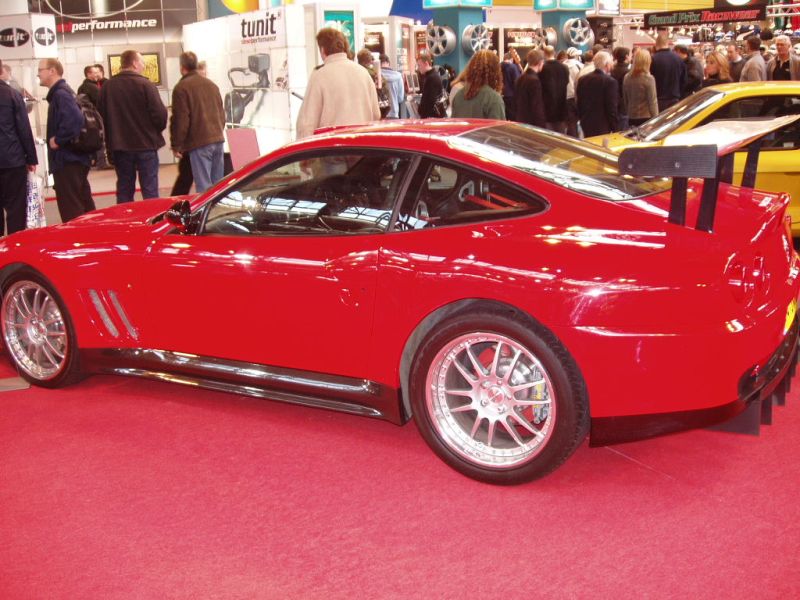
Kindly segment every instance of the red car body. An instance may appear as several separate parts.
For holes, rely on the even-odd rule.
[[[438,157],[534,192],[546,201],[546,208],[534,214],[441,227],[358,235],[239,236],[187,234],[163,216],[175,200],[149,200],[98,210],[62,225],[15,234],[0,241],[0,277],[6,290],[12,275],[21,269],[37,273],[60,298],[73,323],[82,372],[113,372],[148,376],[377,416],[402,424],[415,412],[408,393],[417,349],[447,316],[491,304],[533,319],[555,338],[571,357],[585,388],[593,444],[634,439],[730,418],[783,383],[794,357],[799,265],[786,224],[787,197],[721,184],[713,234],[668,223],[669,191],[622,201],[602,200],[469,151],[453,140],[461,134],[494,126],[491,122],[455,122],[407,123],[338,130],[290,145],[260,159],[189,201],[194,215],[212,199],[271,164],[320,150],[384,149],[422,157]],[[689,222],[696,209],[702,182],[691,180],[688,193]]]

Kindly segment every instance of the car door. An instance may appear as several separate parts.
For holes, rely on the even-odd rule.
[[[286,159],[270,165],[226,189],[205,205],[197,234],[169,233],[153,244],[144,267],[157,282],[158,295],[152,300],[158,314],[147,319],[154,324],[145,338],[151,347],[203,356],[349,376],[364,376],[372,325],[379,245],[390,219],[399,186],[411,159],[384,152],[349,150]]]

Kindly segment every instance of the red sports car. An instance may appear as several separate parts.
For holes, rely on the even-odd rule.
[[[188,200],[149,200],[101,209],[59,226],[21,232],[0,241],[3,343],[19,373],[33,384],[56,388],[91,372],[136,375],[376,417],[400,424],[413,417],[425,440],[446,463],[470,477],[496,483],[520,483],[546,474],[564,462],[589,433],[593,444],[611,443],[720,422],[761,403],[786,386],[794,363],[797,332],[795,313],[800,271],[786,222],[787,197],[714,182],[714,196],[701,194],[710,184],[691,178],[693,166],[671,178],[631,174],[637,167],[597,146],[522,125],[505,122],[433,120],[336,129],[285,147],[234,173],[206,192]],[[701,229],[684,224],[711,207]]]

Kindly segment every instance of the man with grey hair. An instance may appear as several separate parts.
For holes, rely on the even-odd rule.
[[[582,77],[578,80],[576,92],[579,118],[584,137],[590,137],[610,133],[616,130],[618,126],[618,84],[610,75],[613,62],[612,56],[607,51],[602,51],[595,54],[593,60],[594,71]]]
[[[790,38],[786,35],[780,35],[775,38],[776,56],[770,60],[766,67],[767,71],[767,79],[772,80],[781,81],[800,80],[800,58],[791,52],[792,48]]]

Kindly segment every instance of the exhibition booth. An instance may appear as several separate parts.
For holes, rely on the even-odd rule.
[[[181,77],[177,59],[182,51],[191,50],[207,63],[208,74],[220,88],[227,117],[228,137],[234,167],[290,141],[295,138],[295,124],[309,75],[320,62],[314,36],[321,27],[332,26],[343,30],[354,51],[366,46],[376,57],[386,54],[393,68],[404,74],[410,95],[418,91],[415,58],[422,49],[432,52],[437,65],[460,73],[476,50],[493,49],[502,55],[514,48],[522,58],[529,49],[547,44],[559,50],[574,47],[584,52],[598,42],[609,48],[619,44],[629,47],[650,45],[657,30],[667,30],[676,42],[691,44],[718,43],[777,25],[790,29],[797,19],[787,8],[742,0],[696,0],[677,12],[656,11],[666,4],[649,0],[388,0],[366,2],[362,0],[250,0],[239,2],[216,0],[151,0],[90,2],[66,0],[9,0],[0,10],[5,62],[12,67],[16,80],[32,99],[31,119],[38,136],[42,137],[46,113],[45,90],[36,81],[36,60],[46,56],[58,56],[65,67],[65,78],[75,90],[83,79],[83,67],[97,63],[104,66],[107,78],[118,71],[120,54],[131,47],[141,51],[147,65],[145,74],[158,88],[165,105],[170,106],[172,90]],[[174,162],[168,145],[158,153],[162,163]]]

